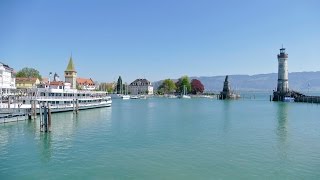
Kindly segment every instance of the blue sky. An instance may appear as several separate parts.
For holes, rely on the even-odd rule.
[[[115,81],[120,74],[124,81],[130,82],[137,78],[146,78],[152,81],[167,78],[177,78],[183,75],[196,76],[205,76],[235,74],[256,74],[277,72],[277,61],[276,56],[282,43],[286,48],[289,55],[289,72],[302,71],[320,71],[320,1],[316,0],[295,1],[291,0],[286,1],[274,0],[263,1],[249,0],[228,0],[224,1],[204,0],[116,0],[95,1],[65,0],[44,1],[11,0],[0,0],[0,60],[17,70],[26,67],[33,67],[39,70],[44,77],[50,72],[56,72],[62,77],[72,51],[75,64],[79,77],[90,77],[99,81]]]

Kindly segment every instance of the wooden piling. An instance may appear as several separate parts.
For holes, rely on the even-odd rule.
[[[48,105],[48,125],[50,131],[51,123],[51,106],[49,102]]]
[[[39,101],[39,109],[40,123],[40,131],[43,131],[43,115],[42,111],[43,111],[41,103]]]
[[[34,107],[33,100],[30,101],[31,106],[30,115],[32,120],[34,117]]]
[[[79,101],[80,100],[76,99],[76,112],[78,115],[79,107]]]
[[[12,97],[8,96],[8,109],[10,109],[10,102],[11,98]]]
[[[75,99],[73,99],[73,113],[75,113]]]
[[[36,119],[37,115],[36,106],[36,100],[33,100],[31,104],[33,105],[31,105],[32,107],[32,113],[33,119]]]
[[[44,132],[47,132],[48,130],[48,110],[47,106],[44,106],[44,111],[43,122]]]

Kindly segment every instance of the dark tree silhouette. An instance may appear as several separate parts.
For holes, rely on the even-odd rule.
[[[200,83],[202,82],[196,79],[192,79],[191,84],[191,93],[194,94],[200,94],[198,93],[202,94],[204,90],[204,87],[202,83]]]

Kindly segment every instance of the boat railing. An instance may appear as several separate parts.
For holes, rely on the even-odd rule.
[[[93,99],[107,99],[110,97],[104,96],[81,96],[77,97],[71,96],[72,97],[64,96],[25,96],[21,97],[21,99],[26,100],[36,100],[41,99],[41,100],[45,99],[49,99],[62,100],[60,99],[68,100],[72,100],[76,99],[80,100]]]

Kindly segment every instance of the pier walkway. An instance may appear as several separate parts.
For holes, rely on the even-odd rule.
[[[0,124],[3,123],[19,121],[27,120],[29,117],[30,112],[28,110],[24,110],[20,109],[19,110],[15,109],[7,109],[9,108],[3,109],[4,108],[0,109]]]

